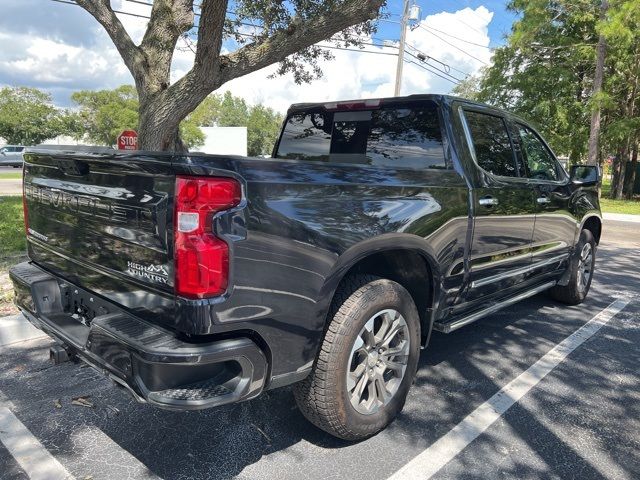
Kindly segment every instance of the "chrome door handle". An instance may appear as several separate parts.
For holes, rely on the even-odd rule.
[[[497,198],[489,197],[479,198],[479,204],[483,206],[489,207],[494,206],[499,204],[499,202]]]
[[[544,197],[538,197],[537,199],[537,203],[540,204],[547,204],[551,202],[551,201],[548,197]]]

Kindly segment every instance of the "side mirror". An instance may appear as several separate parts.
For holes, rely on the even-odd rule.
[[[570,171],[570,176],[572,183],[580,185],[587,186],[597,185],[600,180],[600,172],[598,166],[590,165],[572,165]]]

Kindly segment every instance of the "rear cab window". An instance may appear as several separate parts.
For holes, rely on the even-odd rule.
[[[344,164],[357,164],[401,168],[430,169],[448,169],[449,165],[445,159],[442,134],[437,105],[432,101],[405,104],[392,104],[370,109],[325,111],[321,109],[292,114],[287,119],[275,158],[306,160]]]

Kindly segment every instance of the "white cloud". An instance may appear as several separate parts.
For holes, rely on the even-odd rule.
[[[0,44],[12,46],[0,51],[0,83],[27,85],[53,90],[59,103],[68,102],[68,96],[72,90],[91,88],[111,88],[124,83],[132,83],[131,77],[106,33],[88,14],[75,12],[80,8],[58,4],[55,8],[67,8],[84,22],[92,23],[92,41],[68,43],[63,38],[47,35],[46,29],[27,29],[23,35],[0,31]],[[275,71],[275,65],[230,82],[219,89],[220,93],[228,90],[252,103],[263,103],[282,112],[292,103],[389,96],[393,94],[397,56],[337,50],[333,50],[334,60],[321,62],[324,77],[309,84],[296,85],[291,76],[267,77]],[[448,73],[460,78],[464,75],[454,69],[473,74],[490,58],[490,51],[485,48],[460,41],[433,30],[438,30],[471,42],[488,46],[490,40],[486,29],[494,14],[482,6],[474,10],[467,8],[452,13],[444,12],[429,16],[420,23],[421,27],[407,32],[407,43],[429,56],[453,67]],[[418,65],[405,62],[402,94],[423,93],[447,93],[453,84],[426,71]],[[181,39],[172,64],[172,81],[177,80],[191,68],[194,56]],[[120,15],[121,21],[135,42],[141,41],[146,27],[146,19]],[[140,15],[149,15],[150,7],[121,0],[114,2],[114,8]],[[395,53],[397,49],[367,46],[366,50],[381,53]],[[446,69],[442,64],[429,60],[430,68]],[[408,55],[407,60],[418,61]],[[410,47],[407,52],[416,54]]]
[[[264,103],[279,111],[285,111],[289,104],[299,102],[314,102],[392,96],[394,91],[397,56],[333,50],[334,60],[321,63],[324,74],[322,78],[306,85],[296,85],[290,76],[267,79],[268,75],[274,72],[276,67],[272,66],[232,81],[221,87],[220,92],[228,90],[252,103]],[[491,59],[490,49],[459,41],[433,30],[433,28],[465,40],[482,45],[489,46],[488,26],[494,14],[482,6],[474,10],[468,8],[452,13],[444,12],[426,17],[421,23],[422,27],[407,31],[407,43],[433,58],[441,61],[449,66],[448,73],[462,79],[465,75],[453,69],[472,74]],[[403,68],[403,81],[401,94],[405,95],[417,93],[448,93],[454,84],[430,73],[420,66],[406,62]],[[395,53],[396,49],[367,46],[366,50],[378,52]],[[445,66],[431,59],[426,68],[444,70]],[[407,60],[421,63],[414,58],[407,55]],[[415,50],[408,48],[408,52],[415,54]],[[443,38],[446,42],[437,38],[433,33]],[[437,72],[446,77],[442,72]]]

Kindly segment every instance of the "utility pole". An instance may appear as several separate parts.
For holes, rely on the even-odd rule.
[[[401,91],[404,56],[406,36],[406,32],[409,18],[409,0],[404,0],[403,14],[401,20],[401,30],[397,66],[395,84],[394,96],[399,96]]]

